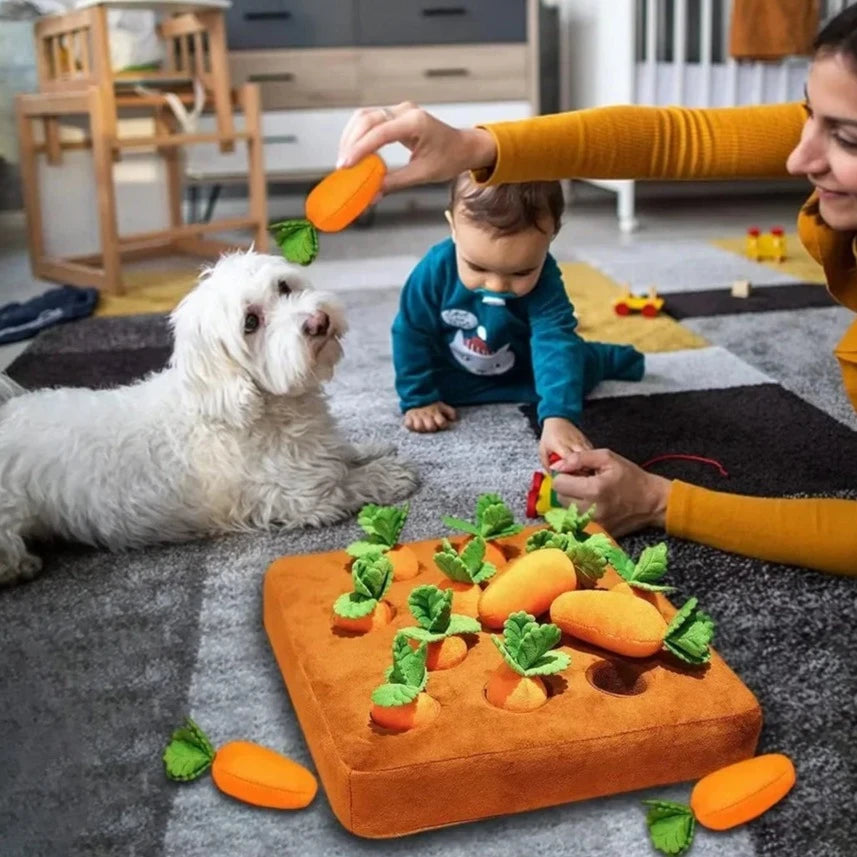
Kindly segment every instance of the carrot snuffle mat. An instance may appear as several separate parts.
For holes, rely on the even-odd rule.
[[[339,552],[280,558],[269,567],[264,584],[264,624],[332,810],[343,825],[358,836],[380,838],[697,778],[754,755],[763,717],[755,697],[711,647],[714,624],[692,597],[676,608],[668,600],[666,545],[651,546],[635,559],[624,554],[606,534],[575,509],[550,510],[546,527],[521,530],[498,496],[480,496],[473,522],[445,519],[451,531],[436,539],[409,543],[403,536],[408,508],[367,506],[358,517],[367,537]]]

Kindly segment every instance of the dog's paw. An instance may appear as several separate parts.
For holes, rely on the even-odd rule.
[[[393,456],[386,456],[374,462],[383,475],[378,478],[377,487],[379,498],[375,502],[384,505],[394,503],[410,496],[416,491],[420,484],[420,480],[417,473]]]
[[[0,560],[0,586],[5,586],[30,580],[37,576],[42,568],[42,561],[37,557],[30,554],[25,554],[20,560],[13,565],[5,560]]]
[[[363,465],[381,458],[392,457],[395,453],[396,449],[394,445],[390,443],[373,441],[363,444],[357,444],[349,446],[346,453],[346,460],[353,465]]]

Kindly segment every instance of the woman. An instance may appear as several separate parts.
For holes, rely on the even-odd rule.
[[[568,178],[701,179],[805,175],[815,188],[798,215],[798,230],[805,247],[823,265],[830,294],[840,303],[857,313],[857,46],[857,6],[850,6],[829,22],[817,38],[806,89],[806,103],[713,109],[605,107],[469,129],[452,129],[409,102],[392,108],[366,108],[354,114],[342,134],[339,165],[347,166],[388,143],[401,142],[413,151],[410,163],[386,176],[385,192],[425,182],[448,180],[469,168],[480,182],[495,183]],[[664,527],[669,534],[761,559],[844,574],[857,574],[857,502],[833,499],[756,498],[715,492],[650,474],[607,449],[573,453],[563,461],[554,485],[564,500],[586,507],[595,502],[598,520],[617,536],[647,526]],[[847,394],[857,410],[857,320],[836,349]]]

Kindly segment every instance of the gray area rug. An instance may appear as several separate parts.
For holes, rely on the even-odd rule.
[[[537,855],[651,855],[639,800],[652,797],[686,801],[691,784],[549,809],[387,841],[360,841],[340,827],[321,792],[309,809],[289,814],[256,810],[225,798],[207,781],[179,786],[165,780],[160,756],[169,731],[190,712],[217,745],[233,738],[255,739],[313,766],[261,625],[261,581],[267,565],[279,555],[339,549],[359,534],[354,521],[324,529],[233,537],[116,555],[61,545],[46,552],[46,573],[31,584],[0,592],[0,735],[0,854],[4,857],[106,856],[245,857],[280,855]],[[677,600],[694,593],[718,621],[717,648],[760,699],[766,720],[760,751],[786,751],[796,762],[799,783],[790,797],[759,821],[725,835],[699,830],[692,854],[746,857],[854,857],[857,834],[857,730],[854,725],[857,672],[850,657],[857,604],[855,581],[747,560],[671,539],[671,579],[679,588]],[[407,538],[426,538],[442,532],[441,513],[468,515],[479,492],[496,490],[523,516],[525,490],[537,465],[536,440],[525,415],[514,405],[466,409],[454,430],[434,436],[411,435],[400,428],[392,387],[388,330],[396,305],[396,289],[346,293],[352,328],[345,362],[331,388],[331,405],[353,438],[390,437],[422,473],[423,485],[413,498]],[[857,435],[822,409],[799,400],[768,378],[786,383],[768,364],[749,386],[719,390],[717,365],[711,366],[708,388],[696,378],[693,391],[642,395],[623,389],[590,405],[593,435],[621,451],[637,446],[641,457],[663,447],[658,431],[686,417],[700,447],[716,416],[764,400],[766,408],[742,412],[758,448],[735,439],[727,453],[737,478],[729,488],[793,494],[801,485],[830,487],[825,493],[854,497]],[[26,386],[66,383],[97,386],[124,382],[164,363],[171,343],[163,318],[93,319],[44,333],[10,370]],[[798,404],[807,409],[799,425],[831,439],[827,449],[793,467],[793,453],[764,432],[770,409]],[[626,541],[635,552],[655,537],[644,534]],[[806,447],[814,436],[796,438]]]

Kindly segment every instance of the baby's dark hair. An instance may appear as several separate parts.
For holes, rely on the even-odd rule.
[[[505,184],[489,186],[475,184],[469,173],[463,173],[452,183],[450,197],[450,210],[454,213],[458,210],[475,225],[495,230],[502,235],[510,235],[534,228],[544,231],[540,223],[548,215],[553,221],[553,235],[559,231],[564,207],[562,188],[558,181],[543,181]]]

